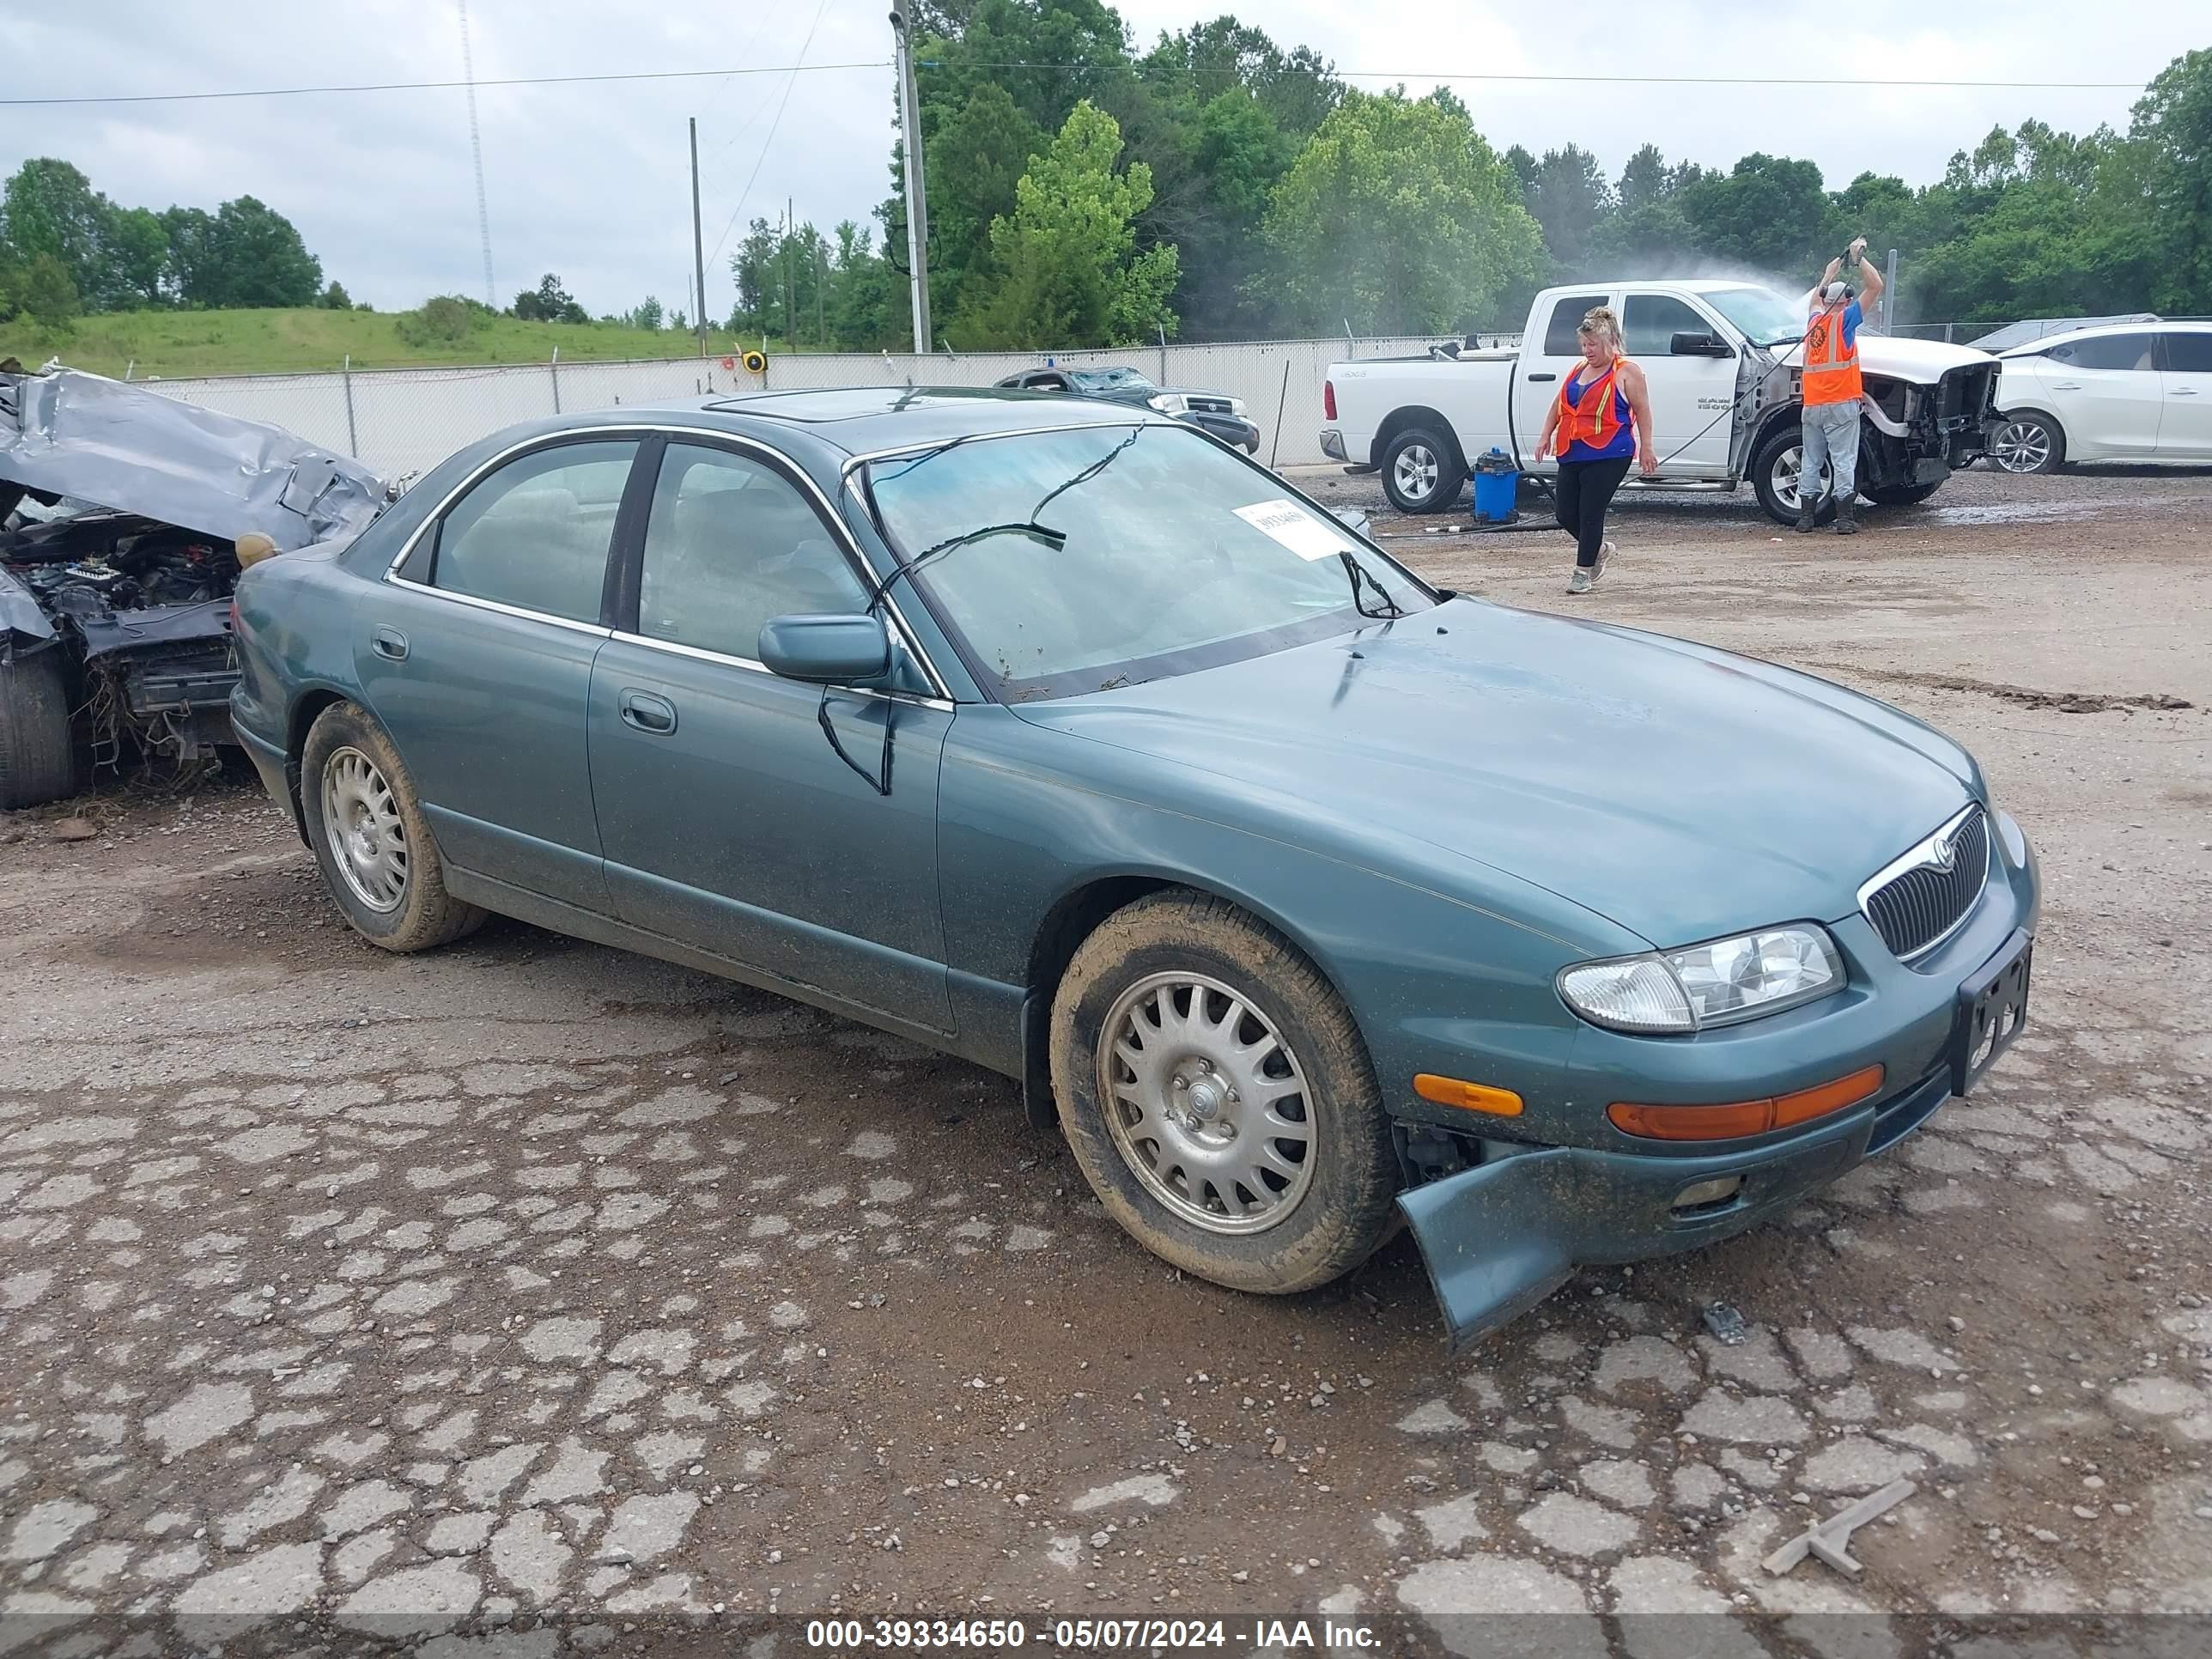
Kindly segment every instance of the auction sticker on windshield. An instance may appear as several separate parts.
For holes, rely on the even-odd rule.
[[[1341,536],[1296,502],[1280,498],[1233,509],[1236,514],[1267,536],[1309,561],[1317,561],[1356,550]]]

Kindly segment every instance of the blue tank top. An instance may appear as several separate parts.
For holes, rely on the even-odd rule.
[[[1616,380],[1613,396],[1615,428],[1603,447],[1592,446],[1579,439],[1571,440],[1560,457],[1563,461],[1582,462],[1632,456],[1635,452],[1630,407]],[[1570,404],[1580,398],[1583,386],[1582,368],[1577,368],[1569,378],[1564,389]]]

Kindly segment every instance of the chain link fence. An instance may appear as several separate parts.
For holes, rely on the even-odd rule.
[[[375,370],[146,381],[149,389],[191,403],[276,424],[331,449],[353,455],[389,478],[425,470],[468,442],[511,424],[561,414],[628,406],[665,407],[704,398],[805,389],[915,385],[983,386],[1049,362],[1064,368],[1121,366],[1138,369],[1164,387],[1218,392],[1240,398],[1261,434],[1259,459],[1279,465],[1322,463],[1322,387],[1328,363],[1346,359],[1424,354],[1440,337],[1419,336],[1175,345],[1044,353],[770,354],[764,374],[752,374],[737,359],[706,358]]]

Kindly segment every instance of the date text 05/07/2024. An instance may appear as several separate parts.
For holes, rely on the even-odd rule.
[[[1019,1619],[863,1620],[851,1618],[808,1620],[805,1632],[808,1648],[835,1652],[967,1650],[1008,1651],[1030,1646],[1066,1651],[1200,1650],[1237,1645],[1285,1650],[1367,1651],[1379,1648],[1382,1638],[1371,1626],[1332,1619],[1164,1619],[1060,1618],[1032,1629]]]

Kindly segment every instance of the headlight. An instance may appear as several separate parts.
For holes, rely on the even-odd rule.
[[[1600,1026],[1640,1034],[1684,1033],[1779,1011],[1842,989],[1844,981],[1840,958],[1826,930],[1808,924],[1765,930],[1674,951],[1578,965],[1563,972],[1557,981],[1561,996],[1577,1014]]]
[[[1240,418],[1246,415],[1246,404],[1243,398],[1231,397],[1227,400],[1232,415]]]
[[[1172,415],[1181,414],[1187,410],[1187,398],[1182,394],[1159,392],[1147,400],[1150,407],[1159,412]]]
[[[1990,809],[1998,831],[2000,842],[2008,862],[2014,869],[2026,869],[2028,864],[2028,847],[2021,828],[2009,813],[1999,809]]]

